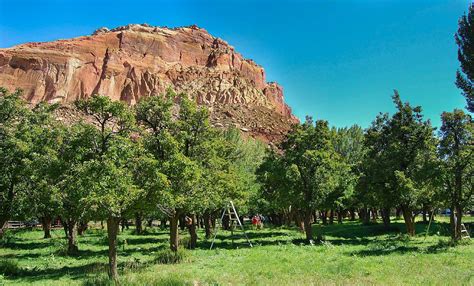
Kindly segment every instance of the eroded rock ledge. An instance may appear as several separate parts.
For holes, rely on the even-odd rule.
[[[233,47],[223,40],[212,36],[205,30],[196,26],[172,28],[151,26],[146,24],[133,24],[112,29],[100,28],[91,35],[71,39],[40,43],[28,43],[5,49],[0,49],[0,85],[11,89],[20,88],[24,90],[25,98],[32,103],[43,101],[69,103],[96,93],[106,95],[115,100],[121,100],[133,105],[142,97],[162,94],[170,87],[179,92],[185,92],[199,103],[211,107],[213,121],[216,126],[233,124],[252,135],[270,141],[285,133],[296,118],[292,115],[291,110],[284,102],[282,88],[276,83],[266,83],[264,69],[251,60],[243,58]],[[234,116],[225,117],[224,111],[233,110]]]

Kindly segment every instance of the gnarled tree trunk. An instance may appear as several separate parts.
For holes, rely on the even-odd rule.
[[[73,220],[68,220],[67,225],[67,229],[68,249],[67,253],[71,255],[78,252],[77,239],[77,223]]]
[[[412,212],[412,211],[409,207],[405,206],[402,206],[401,208],[407,230],[407,234],[410,236],[414,236],[415,234],[415,229],[414,218]]]
[[[44,232],[44,238],[46,239],[51,238],[51,223],[52,219],[48,216],[45,216],[40,219],[41,221],[42,228]]]
[[[329,224],[332,224],[330,225],[334,224],[334,211],[331,209],[329,213]]]
[[[197,222],[196,215],[194,214],[192,214],[190,224],[188,225],[188,229],[190,236],[190,241],[189,248],[191,249],[195,249],[197,244],[197,237],[196,226]]]
[[[176,211],[173,216],[170,219],[170,248],[171,250],[176,252],[178,250],[179,244],[179,232],[178,227],[179,215]]]
[[[83,235],[83,233],[87,230],[88,226],[88,221],[80,221],[78,225],[78,235]]]
[[[204,220],[205,238],[208,239],[210,239],[211,235],[211,218],[209,213],[207,212],[203,215]]]
[[[108,241],[109,249],[108,253],[109,257],[109,277],[115,281],[119,280],[118,279],[117,258],[117,237],[119,229],[120,219],[121,218],[111,217],[107,220],[107,225]]]
[[[452,209],[451,211],[451,215],[453,219],[451,220],[452,226],[452,238],[455,240],[460,240],[462,236],[461,235],[462,214],[462,207],[458,204],[454,204]]]
[[[312,225],[312,212],[311,210],[307,210],[304,215],[304,229],[306,237],[306,240],[309,242],[313,240]]]
[[[390,208],[383,208],[381,211],[383,223],[385,228],[389,228],[390,224]]]
[[[135,215],[135,233],[138,235],[142,234],[143,229],[142,222],[142,217],[140,213],[138,211]]]

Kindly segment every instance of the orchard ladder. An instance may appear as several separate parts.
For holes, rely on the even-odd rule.
[[[233,232],[233,228],[235,221],[239,225],[250,247],[254,247],[253,246],[248,237],[246,233],[243,225],[232,201],[230,201],[228,205],[225,207],[223,211],[220,219],[221,225],[223,224],[223,220],[226,215],[229,217],[232,241],[233,241],[234,237]],[[211,244],[210,249],[212,249],[218,232],[218,228],[216,227],[215,233]]]

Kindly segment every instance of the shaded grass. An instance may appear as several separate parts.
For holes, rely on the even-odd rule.
[[[303,243],[303,236],[296,228],[269,228],[247,231],[254,247],[250,248],[241,234],[236,230],[233,243],[229,232],[219,231],[213,250],[209,250],[211,241],[204,239],[203,232],[199,233],[200,241],[196,250],[187,251],[186,259],[179,264],[167,264],[168,232],[157,229],[149,229],[145,235],[134,235],[132,228],[120,234],[119,245],[119,265],[121,285],[271,285],[370,284],[389,285],[412,284],[447,285],[474,285],[474,276],[471,265],[474,260],[474,247],[471,243],[453,247],[442,231],[447,225],[444,221],[432,225],[429,235],[425,238],[426,224],[417,223],[418,237],[410,238],[403,234],[405,230],[402,221],[395,221],[390,229],[386,229],[380,224],[364,226],[357,222],[346,222],[327,226],[313,225],[314,234],[325,238],[322,243],[312,246]],[[107,256],[106,233],[102,230],[94,229],[79,238],[79,253],[73,258],[60,253],[65,241],[62,230],[54,230],[52,239],[43,239],[40,230],[11,232],[8,241],[1,242],[0,261],[11,261],[16,266],[12,274],[0,276],[0,284],[31,285],[110,285],[106,274]],[[160,261],[164,254],[166,262]]]

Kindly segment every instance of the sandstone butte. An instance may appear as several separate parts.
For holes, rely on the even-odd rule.
[[[279,141],[294,123],[298,121],[284,101],[282,87],[273,82],[266,82],[264,69],[251,60],[245,58],[226,42],[211,35],[205,30],[194,25],[186,27],[172,28],[133,24],[112,29],[100,28],[91,35],[71,39],[37,43],[28,43],[0,50],[0,85],[11,90],[18,88],[23,90],[23,97],[32,104],[42,101],[62,103],[65,107],[61,116],[75,116],[73,112],[67,112],[69,105],[77,99],[86,98],[94,94],[106,95],[115,100],[121,100],[133,105],[143,97],[163,94],[167,88],[172,88],[177,92],[183,92],[196,100],[199,104],[208,106],[211,114],[210,120],[215,127],[223,128],[233,125],[253,137],[269,142]]]

